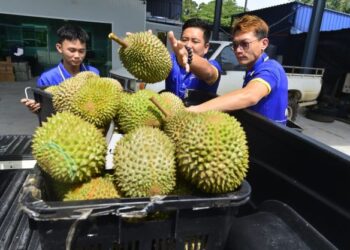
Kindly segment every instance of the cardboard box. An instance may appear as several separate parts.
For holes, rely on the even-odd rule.
[[[28,62],[16,62],[12,63],[12,64],[14,68],[15,73],[20,72],[26,72],[26,73],[30,70],[30,66],[29,66]]]
[[[0,72],[0,82],[13,82],[15,81],[15,77],[13,73],[14,72],[7,73],[9,72],[5,73],[7,72]]]
[[[3,73],[13,73],[13,65],[10,63],[4,62],[0,62],[0,71],[1,75]]]

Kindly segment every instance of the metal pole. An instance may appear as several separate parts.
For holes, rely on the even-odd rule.
[[[301,65],[304,67],[312,67],[314,62],[318,41],[321,24],[324,10],[325,6],[325,0],[314,0],[312,14],[309,28],[305,44],[305,46],[303,54],[302,63]]]
[[[215,40],[219,40],[219,34],[220,22],[221,16],[222,4],[222,0],[216,0],[215,7],[215,12],[213,28],[213,32],[212,39]]]
[[[245,0],[244,11],[245,13],[247,10],[247,6],[248,0]]]

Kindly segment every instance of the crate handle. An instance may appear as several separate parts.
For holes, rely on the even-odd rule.
[[[73,224],[71,226],[68,232],[66,239],[66,250],[70,250],[71,248],[72,242],[74,238],[75,232],[78,224],[81,220],[85,220],[92,214],[93,210],[94,209],[82,209],[78,211],[82,212],[81,213],[81,216],[75,220]]]
[[[28,90],[31,90],[32,92],[32,87],[26,87],[24,90],[26,98],[27,99],[29,99]]]
[[[154,210],[156,204],[161,204],[166,196],[162,196],[158,195],[156,196],[152,196],[150,201],[145,207],[140,210],[131,211],[127,212],[122,212],[123,210],[127,210],[135,207],[132,206],[124,207],[117,209],[117,211],[116,215],[121,217],[124,218],[143,218],[147,216],[148,214]]]

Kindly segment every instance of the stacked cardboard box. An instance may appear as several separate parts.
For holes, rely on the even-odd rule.
[[[31,79],[31,70],[29,65],[28,62],[14,62],[13,64],[14,68],[15,76],[16,81],[26,81]]]
[[[0,61],[0,81],[5,82],[14,82],[15,80],[15,74],[14,76],[13,66],[11,62],[11,58],[7,56],[6,61]]]

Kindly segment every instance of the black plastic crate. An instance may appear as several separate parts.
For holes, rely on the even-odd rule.
[[[27,176],[20,202],[24,211],[29,215],[31,229],[39,234],[42,249],[138,249],[224,249],[227,236],[239,207],[249,200],[251,189],[249,183],[244,181],[239,189],[234,192],[220,195],[190,196],[169,196],[145,198],[130,198],[84,201],[71,201],[67,202],[47,201],[46,179],[39,173]]]
[[[36,102],[40,103],[41,108],[37,111],[37,115],[39,120],[39,123],[41,126],[42,122],[46,122],[48,117],[49,117],[56,113],[55,112],[53,107],[52,94],[39,88],[31,88],[32,93],[33,91],[34,98]]]

